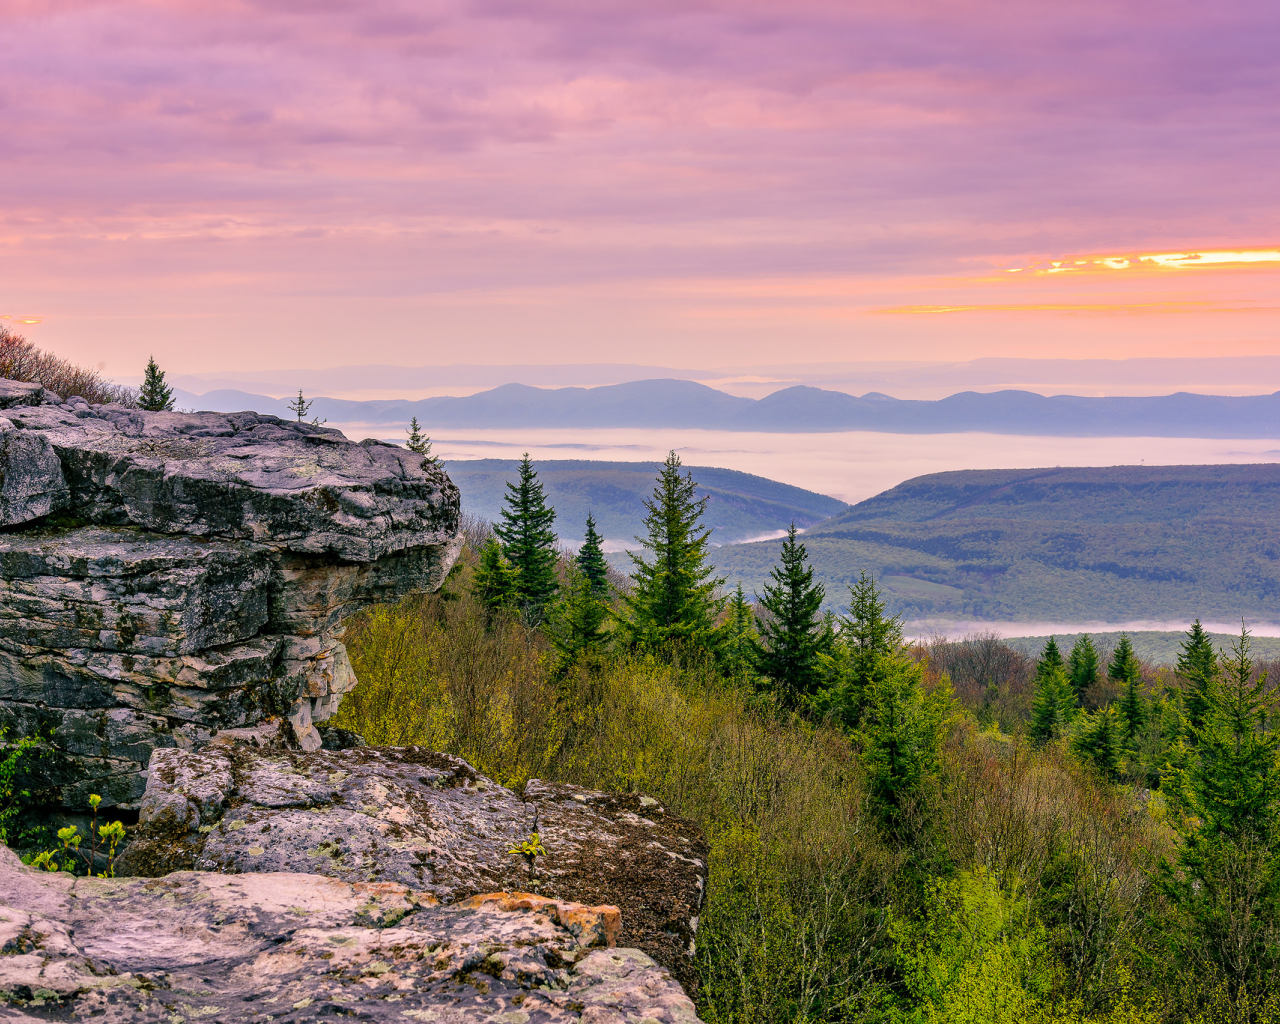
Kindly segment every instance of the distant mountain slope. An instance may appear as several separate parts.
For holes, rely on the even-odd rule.
[[[546,427],[581,428],[642,427],[797,432],[862,430],[899,433],[983,432],[1051,436],[1126,436],[1280,438],[1280,394],[1228,397],[1182,393],[1157,397],[1047,397],[1025,391],[965,392],[937,401],[899,400],[872,393],[861,397],[805,386],[788,387],[759,400],[736,397],[688,380],[648,380],[599,387],[544,389],[514,383],[466,397],[440,397],[417,400],[355,401],[316,397],[311,414],[342,423],[394,424],[399,428],[415,415],[430,434],[443,429]],[[177,396],[179,407],[234,411],[243,407],[281,415],[285,401],[229,389],[198,396],[183,392]]]
[[[910,480],[809,529],[804,539],[833,608],[846,604],[849,582],[864,568],[880,579],[893,610],[914,618],[1067,621],[1189,620],[1196,616],[1225,622],[1243,615],[1251,621],[1280,622],[1280,464],[1253,465],[969,471],[935,474]],[[749,587],[759,589],[778,552],[776,542],[728,546],[715,552],[716,565]]]
[[[636,534],[643,534],[644,500],[652,495],[659,463],[603,462],[580,460],[539,461],[535,467],[557,516],[554,528],[560,537],[575,544],[581,542],[588,510],[594,514],[601,534],[614,543],[631,545]],[[848,507],[837,499],[746,473],[705,467],[687,467],[699,485],[698,493],[709,497],[705,524],[714,528],[712,543],[726,543],[782,530],[792,521],[802,527],[817,523]],[[507,482],[516,480],[516,460],[449,461],[446,471],[461,490],[464,511],[493,521],[499,517]]]

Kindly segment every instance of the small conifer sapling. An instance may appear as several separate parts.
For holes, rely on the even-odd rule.
[[[158,366],[153,357],[150,357],[144,373],[144,379],[139,393],[138,404],[141,409],[155,412],[172,410],[174,406],[173,389],[166,385],[164,372]]]

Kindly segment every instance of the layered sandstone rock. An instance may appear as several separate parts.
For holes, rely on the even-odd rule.
[[[311,750],[322,744],[314,723],[328,717],[355,681],[339,632],[344,619],[371,603],[438,588],[460,548],[458,492],[439,467],[404,449],[372,440],[356,444],[332,429],[250,413],[152,413],[73,399],[62,404],[36,385],[0,380],[0,724],[18,735],[49,735],[62,757],[51,778],[65,807],[80,808],[91,791],[103,795],[106,806],[138,807],[153,749],[199,747],[220,731],[252,729],[268,719],[282,741]]]
[[[294,873],[225,875],[182,871],[157,879],[95,879],[33,872],[0,845],[0,1017],[7,1021],[89,1020],[113,1024],[209,1020],[219,1022],[340,1020],[526,1024],[698,1024],[694,1007],[672,976],[639,950],[608,945],[616,907],[591,907],[516,893],[501,893],[447,907],[403,884],[355,882]]]
[[[232,873],[309,872],[349,882],[395,883],[449,904],[482,893],[524,891],[552,899],[617,906],[621,912],[620,944],[639,948],[691,985],[693,941],[707,876],[705,839],[695,825],[667,813],[657,800],[640,794],[613,795],[532,780],[524,786],[523,798],[480,774],[462,759],[416,747],[291,751],[216,742],[197,752],[163,748],[153,754],[136,837],[118,867],[123,872],[154,875],[191,868]],[[537,831],[546,851],[530,865],[512,849]]]

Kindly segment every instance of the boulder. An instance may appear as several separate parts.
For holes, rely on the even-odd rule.
[[[251,413],[150,413],[115,405],[91,406],[76,397],[63,404],[37,385],[0,380],[0,724],[12,734],[51,736],[59,758],[47,778],[54,801],[78,811],[91,791],[125,811],[139,806],[153,749],[196,749],[221,731],[267,729],[283,743],[313,750],[323,745],[316,724],[329,717],[356,680],[340,636],[343,621],[368,605],[438,588],[461,547],[458,492],[439,466],[405,449],[373,440],[355,444],[333,429]]]
[[[619,912],[612,906],[591,907],[520,893],[500,893],[446,907],[411,886],[288,873],[229,875],[184,871],[156,879],[80,878],[25,869],[9,849],[0,845],[0,1017],[7,1021],[94,1020],[109,1024],[171,1024],[183,1021],[313,1021],[351,1018],[368,1021],[528,1024],[628,1024],[698,1024],[693,1005],[672,975],[639,950],[610,945]]]
[[[572,786],[529,781],[521,796],[478,773],[462,759],[416,747],[304,751],[255,748],[244,743],[214,743],[197,752],[160,748],[153,754],[136,837],[119,864],[119,871],[157,876],[184,868],[234,873],[309,872],[344,881],[397,884],[449,904],[481,893],[522,891],[560,900],[617,906],[622,916],[621,944],[641,949],[692,989],[691,953],[707,873],[705,839],[695,825],[669,814],[656,799],[641,794],[609,795]],[[546,852],[529,864],[515,849],[536,831]]]

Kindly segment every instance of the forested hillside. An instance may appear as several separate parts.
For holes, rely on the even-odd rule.
[[[556,513],[555,529],[560,539],[575,543],[582,541],[586,514],[592,513],[604,540],[635,547],[635,536],[643,532],[644,501],[650,494],[659,463],[552,460],[538,463],[539,478]],[[820,522],[849,507],[837,499],[743,472],[705,467],[690,467],[698,483],[698,494],[708,498],[704,523],[713,530],[712,544],[723,544],[785,529],[793,521],[802,528]],[[517,479],[519,460],[452,461],[447,468],[451,478],[461,489],[464,511],[490,521],[497,520],[507,491],[506,483]]]
[[[885,588],[891,609],[914,618],[942,617],[1032,621],[1122,621],[1202,617],[1218,620],[1280,621],[1280,465],[1247,465],[959,471],[914,478],[809,529],[804,537],[816,571],[826,585],[829,608],[846,604],[849,583],[862,568],[872,572]],[[776,542],[723,547],[713,554],[718,568],[750,591],[760,587],[778,551]]]

